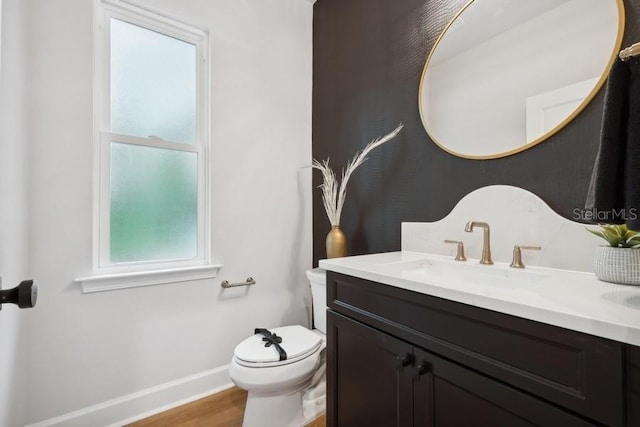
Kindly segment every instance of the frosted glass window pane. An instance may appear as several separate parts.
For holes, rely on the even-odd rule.
[[[134,25],[115,19],[111,19],[111,130],[116,133],[141,137],[155,136],[169,141],[187,143],[196,143],[196,46],[192,44]]]
[[[111,193],[110,216],[111,262],[126,262],[194,258],[197,253],[197,153],[187,152],[117,143],[111,143]]]

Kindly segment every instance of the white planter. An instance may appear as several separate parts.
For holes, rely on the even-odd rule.
[[[640,285],[640,248],[636,249],[626,248],[618,248],[607,246],[597,246],[594,258],[594,271],[598,279],[608,282],[621,284],[634,285]]]

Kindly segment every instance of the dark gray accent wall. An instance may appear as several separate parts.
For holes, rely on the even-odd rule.
[[[340,224],[348,237],[348,255],[400,250],[400,222],[415,221],[435,221],[445,216],[464,195],[480,187],[497,184],[518,186],[537,194],[561,215],[572,219],[573,209],[583,207],[598,145],[604,90],[600,92],[587,108],[565,128],[545,142],[522,153],[500,159],[480,161],[455,157],[438,148],[429,138],[421,123],[417,103],[419,82],[426,58],[442,29],[466,0],[318,0],[314,6],[313,99],[313,157],[320,160],[329,157],[336,173],[369,141],[390,131],[401,121],[406,126],[399,137],[377,149],[352,175]],[[314,170],[313,209],[314,265],[325,256],[325,237],[330,228],[317,187],[321,182],[320,172]],[[623,47],[640,40],[640,3],[636,0],[625,0],[626,26]]]

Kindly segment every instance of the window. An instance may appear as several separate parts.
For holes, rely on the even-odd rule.
[[[95,230],[94,259],[96,274],[106,274],[160,270],[209,265],[208,173],[207,78],[207,33],[159,15],[114,1],[99,2],[96,50],[96,137]]]

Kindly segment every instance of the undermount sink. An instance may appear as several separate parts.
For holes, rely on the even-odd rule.
[[[408,279],[430,282],[445,279],[448,283],[455,282],[469,282],[481,285],[501,286],[499,285],[513,286],[533,284],[546,280],[551,277],[548,273],[539,271],[535,267],[524,269],[511,268],[507,263],[497,263],[493,265],[480,265],[477,260],[457,261],[442,256],[422,254],[421,259],[407,261],[391,262],[380,266],[380,271],[389,274]]]
[[[543,274],[525,269],[515,269],[508,266],[508,264],[497,263],[493,265],[481,265],[471,261],[462,262],[445,260],[434,258],[433,259],[425,260],[423,264],[418,270],[425,274],[432,275],[446,276],[449,278],[460,278],[461,280],[482,281],[488,281],[493,284],[505,281],[510,284],[514,284],[526,282],[536,282],[550,278],[549,274]]]

